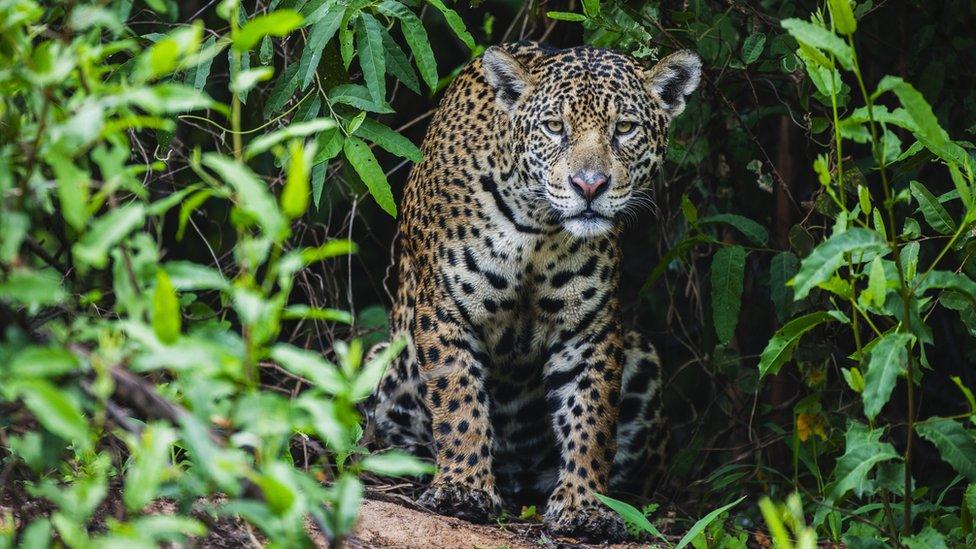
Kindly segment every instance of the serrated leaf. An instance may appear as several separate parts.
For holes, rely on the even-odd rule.
[[[910,183],[910,188],[912,196],[918,201],[920,209],[927,223],[935,230],[941,234],[946,235],[953,233],[956,229],[956,225],[949,214],[932,193],[921,183],[913,179]]]
[[[735,214],[719,214],[700,219],[698,224],[715,224],[717,223],[726,224],[736,229],[746,237],[751,243],[764,246],[768,243],[768,231],[758,223],[746,217]]]
[[[916,430],[920,436],[933,443],[937,448],[943,460],[950,464],[956,471],[965,476],[972,482],[976,480],[976,441],[971,433],[964,428],[959,422],[948,418],[933,418],[916,424]]]
[[[346,158],[367,187],[370,193],[383,210],[395,217],[397,212],[391,189],[385,174],[369,147],[360,139],[354,136],[348,136],[343,143],[343,148]]]
[[[913,133],[925,147],[942,159],[960,166],[967,166],[972,164],[967,152],[960,146],[949,139],[948,135],[940,125],[930,105],[916,88],[899,77],[887,75],[879,82],[875,97],[887,91],[893,91],[915,124],[916,128]]]
[[[891,332],[880,337],[871,349],[867,369],[864,378],[865,387],[862,393],[862,398],[865,414],[869,419],[874,420],[888,401],[895,386],[898,377],[906,372],[907,356],[907,347],[914,338],[911,334],[900,332]]]
[[[423,158],[421,150],[408,139],[380,122],[368,118],[363,120],[358,129],[354,132],[356,136],[369,140],[390,153],[410,160],[416,163],[421,162]]]
[[[300,78],[298,70],[300,64],[293,62],[285,67],[276,80],[275,84],[265,102],[263,113],[266,118],[271,118],[272,114],[279,111],[291,98],[298,86]]]
[[[861,424],[852,421],[845,434],[845,453],[838,459],[834,472],[835,481],[831,496],[833,500],[838,501],[852,491],[859,497],[874,490],[873,482],[867,477],[876,464],[899,458],[893,447],[888,443],[879,441],[884,431],[880,428],[872,430]]]
[[[727,343],[734,335],[741,306],[741,296],[743,285],[746,251],[741,246],[731,246],[720,249],[713,258],[710,272],[711,292],[714,328],[721,343]]]
[[[799,271],[792,281],[794,288],[796,301],[805,298],[813,287],[830,279],[838,268],[844,263],[845,254],[852,254],[856,262],[868,260],[887,251],[887,244],[878,232],[861,228],[853,228],[833,236],[819,245],[805,258],[801,262]]]
[[[317,118],[309,121],[293,123],[275,131],[262,135],[248,144],[246,151],[245,158],[250,158],[267,150],[276,144],[287,139],[297,137],[304,137],[337,127],[335,120],[328,118]]]
[[[815,327],[826,322],[837,320],[833,315],[823,311],[819,311],[791,320],[776,332],[767,344],[761,355],[759,364],[760,378],[770,374],[776,374],[784,363],[791,359],[795,349],[803,335]]]

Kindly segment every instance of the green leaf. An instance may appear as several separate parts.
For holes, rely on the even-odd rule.
[[[853,66],[853,53],[849,45],[844,42],[841,38],[825,28],[801,19],[789,18],[781,21],[781,25],[800,43],[832,54],[846,70],[851,70]]]
[[[163,267],[173,287],[177,290],[183,291],[200,290],[229,290],[229,283],[219,271],[210,267],[187,261],[172,261],[166,263]]]
[[[910,536],[906,536],[901,539],[902,544],[908,549],[949,549],[944,535],[930,525],[926,525],[920,533]]]
[[[386,114],[394,112],[388,103],[374,101],[369,90],[363,86],[355,84],[343,84],[334,87],[329,93],[329,99],[331,104],[343,104],[351,106],[361,110],[377,113]]]
[[[369,140],[390,153],[410,160],[416,163],[421,162],[423,158],[421,150],[408,139],[380,122],[368,118],[363,120],[355,132],[356,136]]]
[[[386,103],[386,86],[385,79],[386,69],[382,35],[383,27],[373,16],[366,12],[361,12],[357,21],[356,30],[357,49],[363,74],[364,80],[374,102],[378,104]]]
[[[925,147],[942,159],[960,166],[967,166],[971,164],[970,156],[963,148],[949,139],[948,135],[940,125],[931,107],[924,97],[916,88],[899,77],[889,75],[882,78],[874,95],[875,97],[887,91],[893,91],[915,124],[917,129],[912,132]]]
[[[181,330],[181,315],[179,302],[174,288],[168,276],[164,270],[158,270],[156,277],[156,284],[153,296],[152,323],[153,329],[158,339],[165,344],[172,344],[178,340]]]
[[[415,71],[409,59],[400,47],[396,43],[385,29],[383,29],[382,36],[387,70],[391,74],[409,89],[418,95],[421,93],[420,88],[420,84]]]
[[[861,254],[853,258],[855,262],[871,260],[876,254],[884,254],[887,250],[887,244],[878,232],[861,228],[853,228],[833,236],[816,247],[811,254],[802,260],[799,271],[792,281],[794,288],[796,301],[805,298],[814,287],[830,279],[838,268],[844,263],[845,254]]]
[[[238,205],[244,212],[248,213],[267,236],[273,239],[277,239],[283,236],[283,232],[287,230],[287,225],[266,185],[245,165],[215,153],[206,153],[203,158],[203,163],[218,173],[226,183],[234,187],[236,191]]]
[[[299,63],[298,74],[300,80],[301,90],[305,90],[311,82],[315,75],[325,47],[335,35],[343,20],[345,10],[338,7],[334,1],[326,4],[331,8],[325,10],[322,18],[314,24],[309,32],[308,38]]]
[[[167,425],[160,423],[154,423],[145,427],[130,446],[131,457],[124,485],[123,500],[128,510],[137,512],[158,497],[158,490],[170,462],[170,450],[176,439],[175,431]]]
[[[4,300],[22,304],[32,311],[42,306],[58,304],[68,298],[62,282],[62,277],[51,271],[37,271],[25,269],[16,269],[8,276],[6,280],[0,283],[0,300]]]
[[[584,0],[582,1],[584,13],[589,17],[593,17],[597,16],[600,12],[601,8],[600,4],[600,0]]]
[[[857,23],[852,9],[850,0],[829,0],[828,5],[832,21],[837,32],[844,35],[851,35],[856,31]]]
[[[287,344],[277,344],[271,349],[270,357],[287,370],[310,381],[315,387],[329,394],[338,394],[343,391],[345,384],[336,366],[323,358],[317,353],[300,349]]]
[[[866,292],[868,298],[876,307],[881,308],[884,306],[887,292],[887,281],[884,269],[883,263],[880,257],[875,257],[870,267],[868,287]]]
[[[715,255],[712,261],[710,280],[714,327],[719,340],[723,343],[729,342],[734,335],[740,312],[746,254],[745,250],[739,246],[731,246],[720,249]]]
[[[966,476],[971,482],[976,480],[976,442],[971,432],[967,430],[957,421],[947,418],[933,418],[916,424],[916,430],[920,436],[934,444],[939,451],[942,459],[948,463],[959,473]]]
[[[394,341],[362,367],[353,383],[350,397],[353,402],[363,400],[373,393],[380,381],[384,372],[388,366],[402,351],[406,346],[406,341],[401,338]]]
[[[765,246],[768,242],[769,237],[767,231],[758,223],[746,217],[735,214],[719,214],[700,219],[698,224],[726,224],[736,229],[740,232],[751,242],[756,245]]]
[[[84,229],[90,217],[88,206],[90,181],[88,172],[77,167],[71,159],[59,154],[53,154],[48,162],[54,173],[57,183],[57,194],[61,208],[61,213],[66,223],[78,232]]]
[[[754,32],[747,37],[742,46],[741,55],[743,62],[747,65],[752,63],[758,59],[762,53],[766,40],[766,36],[762,33],[758,32]]]
[[[354,476],[347,474],[342,474],[333,488],[335,492],[334,507],[336,515],[337,530],[339,535],[343,535],[352,530],[358,516],[363,494],[363,487],[361,482]]]
[[[557,11],[547,11],[546,16],[554,20],[576,22],[582,22],[587,20],[586,15],[578,13]]]
[[[891,332],[880,337],[871,350],[866,373],[864,377],[865,388],[862,394],[865,415],[870,419],[874,420],[888,401],[897,381],[898,376],[902,375],[906,372],[907,356],[907,347],[915,338],[910,334],[902,332]]]
[[[770,295],[779,323],[785,322],[792,312],[793,290],[787,283],[796,274],[799,264],[799,258],[791,252],[779,252],[771,261],[770,268]]]
[[[90,448],[88,422],[77,403],[67,397],[67,393],[60,390],[48,381],[39,379],[18,380],[10,385],[13,393],[18,395],[37,420],[50,432],[75,445],[82,449]]]
[[[344,141],[343,148],[346,158],[367,187],[370,193],[383,210],[395,217],[397,212],[391,189],[386,176],[369,147],[360,138],[349,136]]]
[[[6,367],[5,374],[13,378],[46,377],[55,377],[74,372],[80,367],[80,363],[75,355],[60,347],[35,347],[31,346],[17,353]]]
[[[281,197],[281,208],[286,217],[293,219],[300,217],[307,211],[310,198],[310,185],[309,178],[311,166],[307,159],[314,154],[314,141],[307,146],[300,140],[294,140],[289,148],[290,154],[286,182]]]
[[[794,319],[786,324],[776,332],[767,344],[761,355],[759,365],[760,377],[770,374],[776,374],[784,363],[791,359],[794,351],[804,333],[823,323],[836,320],[835,316],[823,311],[819,311]]]
[[[627,523],[632,525],[642,532],[647,533],[661,540],[668,541],[666,537],[653,525],[639,509],[627,503],[598,493],[592,494],[602,503],[614,511]]]
[[[259,68],[250,69],[239,72],[233,76],[230,88],[232,92],[241,94],[246,93],[255,87],[259,82],[269,80],[274,74],[273,68],[269,67],[257,67]]]
[[[404,5],[392,0],[385,0],[377,5],[378,10],[385,15],[399,20],[402,33],[414,56],[414,60],[422,78],[429,89],[434,90],[438,83],[437,65],[426,30],[418,17]]]
[[[920,209],[927,223],[935,230],[941,234],[945,235],[952,234],[956,229],[956,225],[948,213],[935,197],[923,184],[913,179],[910,183],[910,188],[912,196],[918,201]]]
[[[685,534],[678,542],[674,549],[681,549],[694,541],[716,518],[744,500],[747,496],[743,496],[738,499],[730,503],[716,509],[712,511],[697,521]]]
[[[108,251],[133,230],[143,225],[145,218],[145,206],[137,201],[114,209],[94,221],[90,229],[73,247],[75,259],[99,269],[103,268],[107,265]]]
[[[859,423],[851,422],[845,435],[845,453],[838,459],[834,472],[835,481],[831,494],[832,500],[839,501],[848,493],[852,491],[859,497],[874,491],[874,483],[867,477],[877,463],[899,458],[891,444],[879,441],[885,429],[880,428],[871,430]]]
[[[300,75],[298,70],[300,67],[300,63],[291,63],[285,67],[276,80],[275,85],[270,92],[265,104],[263,113],[266,118],[271,118],[271,114],[279,111],[291,98],[297,88],[300,81]]]
[[[303,19],[299,13],[293,10],[283,9],[267,14],[256,17],[248,21],[239,31],[234,41],[233,46],[235,50],[243,52],[251,49],[265,36],[283,37],[302,25]]]
[[[347,324],[352,324],[353,318],[349,312],[336,309],[310,307],[306,305],[299,304],[288,306],[283,312],[283,319],[289,319],[316,320],[330,322],[341,322]]]
[[[276,144],[284,140],[295,137],[304,137],[337,127],[336,121],[331,118],[317,118],[308,121],[289,124],[285,127],[261,136],[252,141],[248,146],[246,151],[245,158],[251,158],[269,149]]]
[[[442,0],[427,0],[428,3],[438,9],[444,16],[449,26],[468,48],[469,50],[474,51],[476,47],[476,44],[473,37],[467,30],[460,16],[452,9],[446,6]]]
[[[369,455],[360,462],[360,466],[365,470],[384,476],[419,476],[432,474],[437,470],[433,464],[421,460],[404,452],[396,450],[392,450],[381,453]]]

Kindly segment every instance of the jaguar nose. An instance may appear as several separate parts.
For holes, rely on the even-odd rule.
[[[577,173],[570,177],[570,186],[575,193],[589,202],[595,199],[606,191],[609,187],[609,178],[605,173],[586,170]]]

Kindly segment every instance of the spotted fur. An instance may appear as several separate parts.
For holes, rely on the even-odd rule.
[[[378,442],[435,458],[438,469],[421,501],[440,512],[485,521],[505,502],[524,504],[539,496],[547,498],[544,520],[552,532],[606,540],[626,535],[620,520],[600,506],[593,495],[611,490],[642,494],[661,456],[666,432],[661,411],[661,376],[656,352],[640,335],[622,330],[617,292],[620,252],[617,240],[621,218],[644,202],[651,176],[665,153],[669,121],[683,109],[686,96],[696,88],[701,65],[696,55],[679,51],[648,70],[627,56],[589,47],[555,50],[532,42],[493,47],[464,70],[449,88],[423,142],[424,161],[413,169],[403,197],[398,258],[399,283],[392,318],[392,336],[407,338],[409,347],[388,371],[374,396],[373,423]]]

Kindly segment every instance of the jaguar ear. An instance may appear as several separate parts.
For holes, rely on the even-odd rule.
[[[662,59],[648,72],[647,77],[651,91],[660,99],[668,113],[672,118],[681,113],[685,107],[686,99],[698,86],[700,81],[702,64],[698,55],[688,50],[680,50]]]
[[[514,57],[500,47],[494,46],[487,49],[482,58],[483,70],[488,83],[495,90],[497,103],[506,111],[511,110],[520,97],[533,85],[532,79],[525,67]]]

